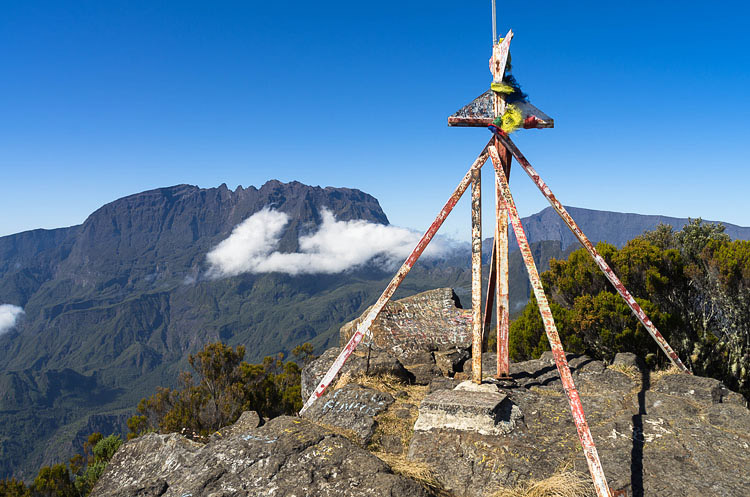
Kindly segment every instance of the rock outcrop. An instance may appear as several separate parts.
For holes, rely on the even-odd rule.
[[[364,445],[370,442],[375,430],[375,417],[387,409],[395,401],[390,394],[355,384],[351,384],[338,389],[316,402],[305,412],[304,417],[325,425],[334,426],[346,430],[350,430],[358,442]]]
[[[642,372],[622,358],[613,368],[584,356],[569,355],[569,361],[610,487],[624,496],[674,496],[697,495],[745,496],[750,485],[750,462],[746,456],[750,446],[750,414],[741,395],[730,391],[717,380],[686,375]],[[486,434],[475,426],[462,429],[447,425],[414,431],[408,453],[411,459],[427,463],[443,486],[458,496],[485,496],[488,488],[509,487],[528,480],[541,479],[553,475],[563,464],[586,473],[587,467],[580,448],[569,406],[550,354],[539,359],[510,365],[513,381],[496,382],[495,387],[518,412],[513,427],[500,434]],[[431,396],[454,394],[456,390],[436,390],[420,405],[420,417],[425,413],[434,416],[435,406]],[[489,353],[483,360],[483,369],[488,376],[494,374],[495,356]],[[502,429],[503,416],[494,416],[495,425]],[[448,399],[453,402],[447,409],[455,409],[462,399]]]
[[[552,477],[564,468],[588,474],[567,400],[550,353],[539,359],[511,364],[511,380],[493,381],[495,356],[489,353],[482,359],[486,378],[481,386],[442,376],[434,377],[427,388],[392,376],[373,378],[353,376],[339,388],[335,385],[305,413],[305,418],[280,417],[257,428],[260,419],[250,412],[202,446],[177,435],[148,435],[128,442],[117,453],[91,495],[98,497],[125,496],[216,497],[232,495],[275,496],[362,496],[367,495],[485,497],[498,490]],[[706,496],[745,497],[750,486],[750,414],[743,397],[712,379],[667,372],[650,372],[637,357],[621,356],[610,366],[585,356],[567,356],[610,487],[621,497],[647,496],[651,497]]]
[[[370,353],[363,347],[363,351],[356,351],[349,358],[339,373],[338,377],[349,376],[367,375],[371,376],[386,375],[392,376],[410,384],[415,380],[414,375],[407,370],[396,357],[381,351],[374,351]],[[305,402],[315,389],[337,357],[340,351],[338,348],[332,348],[327,350],[319,357],[304,367],[301,374],[301,395]]]
[[[175,434],[163,435],[152,433],[127,442],[117,452],[91,493],[91,497],[154,497],[309,496],[358,496],[427,497],[427,493],[417,482],[393,473],[384,462],[345,438],[305,420],[289,417],[279,417],[264,425],[202,445]]]
[[[400,300],[388,302],[374,322],[359,348],[389,355],[396,358],[414,375],[417,382],[421,384],[428,384],[432,377],[441,374],[452,376],[455,371],[461,371],[464,362],[469,356],[468,351],[472,341],[471,311],[463,309],[457,296],[451,288],[441,288],[420,293]],[[340,344],[342,348],[354,333],[357,327],[370,308],[359,317],[341,327],[340,334]]]

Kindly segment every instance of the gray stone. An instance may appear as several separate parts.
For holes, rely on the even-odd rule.
[[[485,383],[477,384],[470,380],[465,380],[458,384],[454,389],[455,390],[467,391],[474,392],[497,393],[501,393],[499,390],[498,385],[493,383]]]
[[[223,438],[245,432],[250,429],[259,427],[263,422],[262,420],[256,411],[244,411],[239,418],[234,424],[222,428],[215,433],[211,435],[211,439]]]
[[[451,377],[457,372],[462,372],[464,363],[470,358],[470,354],[468,350],[464,349],[454,349],[456,350],[437,351],[433,353],[434,360],[436,365],[443,375]]]
[[[514,429],[518,421],[522,419],[522,415],[505,394],[494,392],[459,390],[440,390],[426,395],[419,408],[419,416],[414,426],[414,431],[425,431],[437,429],[446,429],[475,432],[485,435],[495,435],[508,433]]]
[[[401,437],[394,435],[388,435],[386,434],[381,437],[379,442],[381,447],[384,452],[398,455],[403,453],[404,449]]]
[[[407,370],[396,357],[381,351],[370,351],[368,358],[366,347],[362,347],[362,350],[358,350],[350,356],[340,372],[338,378],[345,374],[352,375],[365,374],[370,376],[383,375],[391,375],[405,382],[414,383],[414,375]],[[339,348],[332,348],[327,350],[319,357],[304,367],[301,373],[301,394],[303,402],[307,400],[324,376],[340,352]]]
[[[264,426],[204,445],[191,442],[178,435],[148,434],[125,443],[116,453],[90,495],[94,497],[132,497],[136,496],[173,497],[290,497],[297,496],[358,497],[386,495],[394,497],[427,497],[427,492],[415,481],[392,473],[381,460],[344,438],[303,419],[281,416],[270,421]]]
[[[416,358],[421,352],[446,351],[471,348],[472,331],[471,326],[471,310],[461,308],[461,303],[451,288],[439,288],[387,303],[373,323],[368,334],[362,344],[395,355],[407,369],[414,364],[423,364],[427,362]],[[358,325],[370,309],[366,310],[360,317],[342,326],[340,333],[340,345],[343,347],[356,330]]]
[[[569,355],[568,359],[592,434],[610,486],[624,495],[668,497],[701,495],[745,497],[750,486],[750,413],[740,395],[729,390],[716,380],[683,374],[644,376],[645,383],[584,356]],[[458,496],[475,497],[486,496],[501,487],[510,487],[524,481],[542,479],[556,473],[562,460],[585,472],[586,466],[566,395],[560,384],[556,368],[550,354],[542,359],[510,364],[514,385],[504,383],[500,390],[523,414],[523,420],[509,433],[496,435],[436,426],[429,430],[415,430],[409,444],[408,457],[428,464],[444,488]]]
[[[306,418],[324,424],[350,430],[357,436],[360,443],[364,445],[370,442],[375,429],[376,422],[374,418],[389,407],[395,401],[390,394],[355,384],[349,384],[325,395],[319,399],[302,415]]]
[[[453,389],[459,384],[461,380],[440,376],[433,378],[429,384],[428,391],[427,393],[431,393],[437,390],[449,389]]]
[[[646,368],[646,364],[644,360],[640,357],[633,353],[625,352],[627,353],[618,353],[616,354],[612,363],[614,365],[620,365],[634,367],[640,371],[644,371]]]
[[[652,388],[653,392],[659,392],[668,394],[674,396],[680,396],[703,405],[709,405],[715,403],[732,403],[744,406],[745,402],[744,398],[741,394],[731,391],[718,380],[681,373],[665,375],[655,382]]]

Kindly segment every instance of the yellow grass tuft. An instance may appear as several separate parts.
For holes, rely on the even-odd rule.
[[[334,390],[339,389],[349,384],[356,384],[386,392],[393,392],[402,389],[403,383],[399,378],[391,374],[385,374],[374,376],[367,375],[363,373],[353,375],[350,373],[344,373],[334,385]]]
[[[374,452],[372,453],[387,464],[394,473],[413,479],[430,491],[434,495],[442,497],[448,497],[453,495],[445,490],[441,483],[437,479],[434,471],[425,463],[408,459],[403,455],[397,455],[381,452]]]
[[[624,374],[633,380],[637,382],[641,382],[641,374],[640,370],[636,367],[632,365],[620,364],[611,364],[607,368]]]
[[[650,373],[650,378],[651,384],[658,381],[666,376],[678,374],[683,374],[683,371],[678,368],[672,364],[667,369],[654,371]]]
[[[566,471],[562,471],[542,480],[525,482],[511,489],[502,489],[492,494],[491,497],[594,497],[595,493],[593,485],[589,476],[580,472]]]

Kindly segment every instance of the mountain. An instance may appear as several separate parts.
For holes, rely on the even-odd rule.
[[[319,352],[337,342],[339,327],[373,304],[392,277],[395,268],[370,263],[335,274],[246,273],[219,279],[207,277],[207,253],[230,236],[238,225],[269,205],[289,218],[279,234],[277,250],[282,253],[299,251],[300,236],[316,232],[324,223],[327,210],[339,221],[363,220],[384,227],[389,223],[376,198],[354,189],[313,187],[294,182],[269,181],[260,188],[200,188],[186,184],[148,191],[119,199],[95,211],[79,226],[50,230],[34,230],[0,238],[0,303],[21,306],[25,312],[15,328],[0,335],[0,478],[12,475],[30,478],[41,465],[61,461],[78,451],[85,436],[94,431],[108,433],[123,430],[139,399],[152,393],[157,386],[174,386],[179,371],[188,369],[187,355],[214,341],[246,345],[246,361],[258,362],[265,356],[288,351],[309,340]],[[469,250],[442,259],[420,260],[396,294],[396,299],[438,287],[453,287],[463,303],[470,304]],[[607,240],[618,245],[663,221],[678,227],[688,220],[568,208],[593,241]],[[576,247],[550,208],[524,220],[540,272],[548,268],[550,258],[563,258]],[[530,289],[518,250],[510,254],[511,312],[521,311]],[[730,236],[747,238],[750,229],[728,226]]]
[[[36,230],[0,238],[0,303],[21,306],[26,311],[16,328],[0,336],[0,476],[32,476],[40,465],[60,461],[79,448],[71,445],[89,432],[120,430],[139,399],[153,392],[156,386],[174,386],[178,371],[187,368],[186,356],[209,342],[221,340],[232,345],[245,344],[247,361],[255,362],[309,340],[321,350],[337,339],[339,324],[352,319],[375,300],[390,279],[393,272],[373,265],[341,273],[292,276],[279,273],[242,275],[218,279],[205,278],[206,253],[230,235],[235,226],[268,205],[290,217],[280,235],[277,250],[291,253],[298,249],[300,235],[315,231],[321,225],[324,208],[341,221],[360,220],[387,226],[388,220],[375,198],[356,189],[311,187],[297,182],[270,181],[261,187],[231,190],[224,185],[206,190],[186,184],[144,192],[119,199],[95,211],[81,226],[52,230]],[[401,296],[440,286],[467,286],[468,271],[421,262],[399,292]]]
[[[565,206],[566,209],[589,239],[595,242],[602,241],[621,247],[628,241],[640,235],[645,231],[655,229],[660,223],[670,225],[677,231],[689,222],[689,218],[678,218],[655,215],[646,215],[595,210]],[[553,208],[547,207],[538,213],[522,219],[522,223],[530,243],[547,240],[560,242],[562,249],[566,249],[572,245],[578,246],[577,240]],[[725,232],[733,239],[750,239],[750,227],[742,227],[727,223],[722,223],[726,228]],[[511,249],[517,249],[517,244],[511,231],[511,238],[510,245]],[[718,221],[705,221],[714,223]]]

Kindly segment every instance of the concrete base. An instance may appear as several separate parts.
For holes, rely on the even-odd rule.
[[[439,390],[427,395],[420,405],[418,418],[413,429],[417,431],[426,431],[436,429],[448,429],[475,432],[484,435],[501,435],[510,433],[515,427],[517,422],[523,418],[521,411],[505,394],[499,392],[495,385],[476,385],[470,382],[465,382],[453,390]],[[466,388],[471,388],[468,384],[475,386],[471,391]]]

